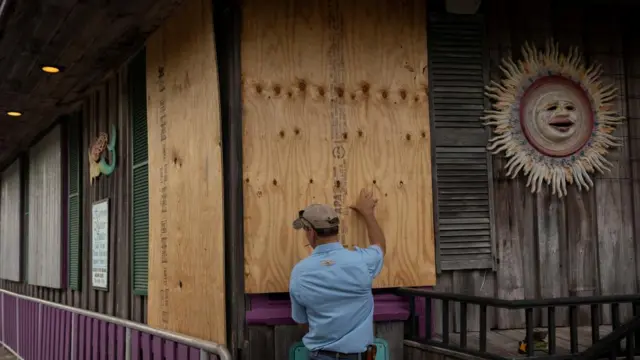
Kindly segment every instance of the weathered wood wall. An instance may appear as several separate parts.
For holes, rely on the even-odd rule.
[[[247,351],[243,356],[243,360],[280,360],[289,358],[289,351],[292,346],[300,341],[305,334],[301,327],[296,325],[280,325],[276,326],[249,326],[248,348]],[[390,356],[388,359],[395,360],[400,360],[404,358],[404,322],[379,322],[375,323],[375,337],[384,339],[388,343]]]
[[[0,179],[0,278],[15,281],[21,281],[21,263],[22,213],[21,183],[22,167],[21,161],[18,159],[3,172]]]
[[[176,11],[150,38],[147,45],[148,140],[149,146],[149,233],[149,322],[152,326],[224,344],[226,340],[224,212],[218,80],[212,18],[212,1],[186,0]]]
[[[432,213],[430,135],[427,97],[425,2],[420,0],[399,2],[390,0],[350,1],[251,0],[243,2],[242,54],[244,121],[243,154],[245,230],[245,288],[248,293],[287,292],[291,267],[308,253],[303,236],[292,229],[291,224],[300,209],[313,202],[333,204],[342,215],[342,242],[347,246],[368,246],[365,224],[349,208],[363,187],[371,188],[379,199],[377,214],[388,240],[385,267],[374,283],[374,287],[423,286],[435,284],[435,258]]]
[[[603,66],[605,80],[614,82],[619,88],[618,112],[628,117],[628,122],[616,131],[624,139],[624,147],[611,153],[609,159],[615,164],[612,172],[597,176],[595,188],[587,192],[578,192],[573,186],[566,198],[558,199],[547,191],[537,195],[531,194],[523,178],[513,180],[505,176],[503,158],[494,156],[494,216],[497,246],[496,269],[445,271],[438,275],[436,290],[512,299],[633,293],[638,291],[640,276],[639,230],[640,224],[640,194],[638,186],[640,176],[637,160],[640,143],[637,132],[640,117],[639,56],[635,45],[638,37],[630,39],[632,20],[624,15],[630,11],[629,7],[590,4],[585,2],[579,5],[547,0],[534,3],[492,0],[484,2],[482,10],[486,26],[486,50],[489,57],[487,70],[493,79],[497,79],[501,59],[508,55],[520,56],[520,48],[526,40],[542,47],[547,38],[554,37],[565,51],[571,46],[579,46],[588,62],[600,62]],[[524,326],[524,312],[499,311],[492,313],[488,327],[511,328]],[[557,309],[556,325],[567,324],[566,310]],[[468,311],[469,328],[478,327],[477,311]],[[586,324],[590,319],[586,308],[580,313],[580,322]],[[605,323],[610,321],[609,309],[604,306],[601,317]],[[546,324],[546,314],[536,313],[537,324]],[[457,323],[460,317],[452,310],[451,318]]]
[[[64,179],[63,170],[62,142],[64,141],[62,126],[58,125],[54,128],[29,150],[28,176],[27,185],[29,190],[28,194],[28,207],[29,211],[27,231],[29,235],[27,257],[28,261],[27,282],[33,285],[59,288],[63,287],[62,268],[65,259],[64,255],[65,248],[63,238],[63,204],[62,199]]]
[[[79,109],[82,121],[82,150],[81,155],[82,173],[81,182],[83,195],[81,205],[82,212],[80,289],[75,291],[68,288],[58,289],[15,282],[0,280],[0,287],[21,294],[139,322],[146,323],[146,297],[134,295],[131,288],[130,266],[131,252],[130,210],[131,196],[131,118],[128,99],[128,81],[126,66],[104,82],[95,84],[95,89],[82,103]],[[109,282],[109,291],[94,290],[91,286],[91,203],[107,197],[110,199],[110,215]],[[109,132],[114,123],[118,132],[117,150],[118,164],[113,174],[95,179],[93,185],[89,184],[87,150],[100,131]],[[57,220],[59,224],[66,224],[66,215],[58,214]]]

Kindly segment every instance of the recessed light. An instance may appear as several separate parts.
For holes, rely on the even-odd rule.
[[[17,117],[22,116],[22,113],[17,111],[9,111],[6,113],[8,116]]]
[[[41,66],[42,71],[52,74],[58,73],[62,70],[58,67],[45,65],[47,66]]]

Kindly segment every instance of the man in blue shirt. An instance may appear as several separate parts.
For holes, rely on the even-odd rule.
[[[313,204],[300,211],[297,218],[293,223],[293,227],[298,230],[304,230],[309,245],[314,249],[312,254],[298,263],[292,271],[290,282],[290,294],[292,306],[292,318],[298,323],[308,325],[308,332],[302,340],[309,351],[311,360],[366,360],[375,358],[373,319],[374,305],[372,291],[372,281],[382,270],[385,247],[385,237],[374,215],[375,206],[377,202],[370,191],[363,189],[355,205],[351,207],[363,218],[367,228],[370,246],[366,248],[357,248],[353,251],[344,248],[338,239],[339,227],[339,216],[331,206],[320,204]]]

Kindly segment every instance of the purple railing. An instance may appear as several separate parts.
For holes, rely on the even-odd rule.
[[[156,329],[137,323],[16,294],[0,289],[0,343],[25,360],[90,360],[125,360],[231,360],[231,356],[225,347],[214,343]]]

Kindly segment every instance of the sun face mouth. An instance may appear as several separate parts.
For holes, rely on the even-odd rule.
[[[555,117],[550,121],[549,125],[558,131],[563,132],[567,132],[573,127],[574,123],[567,117]]]

